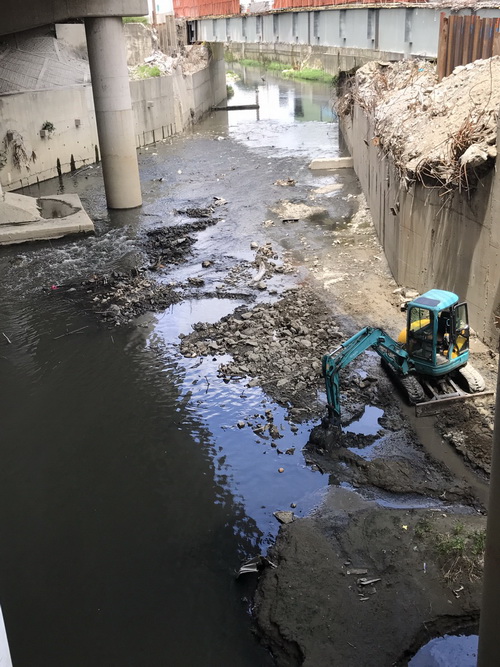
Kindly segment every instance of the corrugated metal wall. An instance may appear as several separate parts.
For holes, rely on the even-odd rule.
[[[204,16],[219,16],[240,14],[240,4],[239,0],[173,0],[174,14],[179,17],[197,18]]]

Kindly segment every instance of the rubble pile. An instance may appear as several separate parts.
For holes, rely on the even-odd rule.
[[[443,186],[448,190],[468,190],[473,188],[481,176],[493,166],[497,152],[496,143],[498,108],[500,101],[500,56],[456,67],[452,74],[437,84],[434,66],[424,61],[402,61],[395,63],[371,62],[357,71],[346,93],[339,102],[339,111],[347,113],[355,102],[373,116],[375,133],[372,142],[391,156],[402,178],[408,181],[419,181],[428,186]]]
[[[208,65],[210,53],[208,48],[203,45],[199,44],[195,45],[183,46],[179,52],[172,55],[168,55],[159,50],[155,50],[150,56],[145,59],[143,64],[129,67],[129,78],[133,80],[142,79],[152,75],[146,67],[150,68],[157,68],[160,72],[161,76],[172,74],[175,70],[180,69],[184,75],[196,72],[204,68]]]
[[[199,323],[194,325],[194,331],[188,335],[181,335],[181,353],[187,357],[210,356],[228,354],[232,355],[232,362],[220,364],[219,374],[226,381],[250,377],[249,386],[260,386],[277,401],[295,409],[294,419],[307,418],[316,404],[317,392],[323,385],[321,374],[321,355],[336,344],[343,336],[324,303],[307,287],[289,289],[283,298],[274,303],[259,304],[249,311],[245,305],[215,324]]]

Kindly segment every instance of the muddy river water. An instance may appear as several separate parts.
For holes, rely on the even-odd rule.
[[[309,422],[292,431],[281,408],[268,400],[260,388],[222,382],[215,373],[220,360],[183,359],[178,350],[178,335],[189,332],[196,321],[215,321],[241,303],[237,298],[188,299],[159,314],[143,316],[139,322],[120,327],[105,326],[79,299],[64,298],[53,287],[101,272],[132,267],[139,261],[135,241],[149,227],[172,220],[174,209],[205,204],[218,196],[228,201],[223,210],[225,222],[200,233],[190,262],[168,271],[164,280],[178,281],[202,273],[201,261],[219,259],[202,276],[214,288],[235,264],[252,261],[251,241],[264,241],[268,202],[276,199],[276,179],[299,178],[304,187],[340,182],[347,192],[357,189],[352,176],[313,175],[306,167],[312,157],[339,154],[337,130],[328,86],[278,81],[255,70],[236,83],[235,103],[252,102],[258,86],[261,109],[256,111],[218,112],[196,127],[192,133],[140,151],[140,164],[144,204],[139,210],[107,211],[100,169],[96,165],[24,192],[33,195],[77,191],[96,225],[95,237],[1,249],[0,331],[10,338],[0,341],[1,394],[0,535],[0,597],[15,667],[54,666],[249,666],[273,664],[254,638],[249,610],[253,578],[236,580],[234,575],[243,560],[265,551],[279,529],[272,512],[297,503],[296,515],[306,514],[322,500],[328,477],[306,466],[301,451],[310,430]],[[237,429],[237,421],[264,410],[264,405],[282,427],[282,449],[293,448],[285,463],[276,449],[264,448],[250,429]],[[339,196],[330,225],[338,224],[350,214],[349,202]],[[276,291],[300,279],[300,253],[296,255],[298,273],[281,277]],[[274,242],[295,248],[286,233],[275,234]],[[286,474],[276,474],[282,464]]]

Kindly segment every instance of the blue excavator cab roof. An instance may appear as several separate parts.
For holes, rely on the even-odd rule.
[[[407,308],[416,307],[425,308],[433,311],[437,313],[454,305],[459,301],[459,297],[455,294],[448,291],[437,289],[431,289],[410,302]]]

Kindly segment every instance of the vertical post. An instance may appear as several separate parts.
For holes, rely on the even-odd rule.
[[[126,57],[125,41],[121,17],[85,18],[85,24],[97,125],[101,155],[104,183],[108,207],[119,209],[133,208],[141,205],[142,201],[135,140],[134,122]]]
[[[438,81],[441,81],[446,74],[446,67],[448,44],[448,27],[449,21],[444,12],[441,12],[440,17],[440,24],[438,48],[437,69],[437,73]]]
[[[485,558],[479,637],[479,646],[477,667],[489,667],[498,664],[498,626],[500,615],[500,473],[500,368],[497,383],[495,414],[495,425],[493,437],[493,448],[489,495]]]

